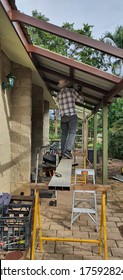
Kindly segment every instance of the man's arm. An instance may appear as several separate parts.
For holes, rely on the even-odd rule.
[[[74,90],[75,102],[80,103],[84,103],[84,98],[82,92],[79,91],[78,93],[76,90]]]

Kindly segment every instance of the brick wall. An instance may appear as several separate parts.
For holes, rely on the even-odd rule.
[[[11,120],[11,91],[7,89],[3,92],[2,88],[1,87],[2,82],[5,81],[5,77],[10,71],[11,67],[11,63],[5,54],[0,50],[0,192],[10,192],[10,171],[11,161],[10,142]]]
[[[36,165],[36,155],[38,150],[42,147],[43,143],[43,119],[44,107],[43,94],[43,90],[41,87],[33,85],[32,94],[32,162],[31,167],[32,165],[32,172]],[[42,157],[42,154],[40,151],[40,161]]]
[[[31,170],[35,167],[36,161],[36,155],[37,149],[49,143],[49,102],[45,101],[44,103],[43,94],[43,88],[35,85],[32,86],[32,77],[31,70],[21,65],[15,64],[17,63],[12,63],[9,59],[4,53],[0,51],[0,85],[1,85],[4,80],[6,75],[11,72],[15,75],[16,79],[15,80],[14,86],[11,90],[7,89],[3,92],[0,86],[0,89],[0,191],[9,192],[19,194],[25,187],[29,185],[30,179]],[[42,154],[40,154],[40,160],[42,160]]]
[[[43,123],[43,145],[45,145],[49,144],[49,102],[45,101],[44,101],[44,108]]]
[[[31,109],[32,103],[31,105],[32,91],[32,83],[31,70],[20,65],[16,64],[12,64],[12,72],[16,78],[14,86],[12,90],[11,99],[12,108],[11,113],[11,179],[10,177],[11,185],[11,192],[18,193],[21,191],[22,186],[28,184],[30,180],[31,160]]]

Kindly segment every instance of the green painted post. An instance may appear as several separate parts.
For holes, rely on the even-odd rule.
[[[108,108],[109,107],[105,106],[103,108],[103,163],[102,161],[103,165],[102,167],[103,169],[103,179],[102,177],[103,182],[101,183],[106,184],[108,183]]]
[[[94,137],[93,150],[94,148],[93,153],[93,166],[95,170],[96,173],[97,158],[97,114],[98,113],[94,114]]]

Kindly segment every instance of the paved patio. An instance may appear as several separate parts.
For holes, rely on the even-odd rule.
[[[91,220],[86,214],[82,214],[73,224],[72,231],[70,228],[71,211],[72,203],[72,191],[58,191],[57,206],[49,206],[50,199],[44,198],[41,199],[41,208],[42,226],[43,236],[52,237],[69,237],[87,239],[97,239],[99,233],[96,232],[94,223]],[[123,259],[123,183],[113,180],[109,180],[109,184],[111,185],[111,191],[108,192],[107,199],[107,224],[108,246],[108,256],[109,260],[115,259],[116,260]],[[98,246],[94,244],[69,242],[59,242],[43,241],[43,251],[41,254],[39,248],[39,242],[36,243],[35,254],[35,259],[37,260],[41,259],[46,260],[93,260],[103,259],[103,254],[102,256],[98,255]],[[98,209],[99,217],[100,213],[101,195],[98,193],[97,197]],[[99,183],[100,178],[97,182]]]

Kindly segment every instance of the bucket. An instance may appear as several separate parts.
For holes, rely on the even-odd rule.
[[[12,251],[14,252],[10,252],[5,256],[5,260],[16,260],[23,259],[23,253],[20,251]]]

